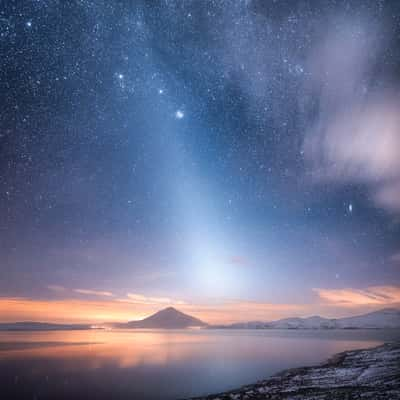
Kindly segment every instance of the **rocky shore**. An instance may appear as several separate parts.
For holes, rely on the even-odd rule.
[[[338,354],[323,364],[318,366],[299,368],[287,370],[268,379],[228,392],[196,398],[198,400],[250,400],[254,399],[295,400],[333,400],[354,399],[373,400],[388,399],[393,400],[400,399],[400,343],[388,343],[372,349],[350,351]]]

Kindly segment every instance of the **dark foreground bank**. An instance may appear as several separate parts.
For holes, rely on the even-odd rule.
[[[318,366],[299,368],[287,370],[275,376],[252,385],[248,385],[236,390],[215,395],[211,395],[197,398],[205,400],[248,400],[252,399],[313,400],[372,399],[370,400],[388,399],[392,400],[400,399],[400,343],[390,343],[371,349],[350,351],[337,354],[324,364]]]

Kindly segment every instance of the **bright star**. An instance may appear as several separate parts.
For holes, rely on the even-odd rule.
[[[29,22],[26,22],[26,26],[30,28],[32,26],[32,22],[31,21],[27,21]]]
[[[352,213],[353,209],[353,205],[350,203],[348,207],[349,212]]]
[[[184,114],[183,111],[179,110],[178,109],[175,113],[175,115],[176,119],[180,119],[184,118]]]

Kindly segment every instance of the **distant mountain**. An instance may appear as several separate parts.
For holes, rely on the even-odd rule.
[[[332,319],[325,318],[318,316],[314,316],[306,318],[298,318],[298,317],[282,319],[276,321],[266,322],[255,321],[251,322],[237,323],[229,325],[211,326],[208,328],[237,329],[372,329],[395,328],[400,328],[400,310],[387,308],[377,311],[357,316],[344,318]]]
[[[400,309],[394,309],[388,308],[366,314],[352,317],[343,318],[336,320],[339,327],[344,329],[359,328],[400,328]]]
[[[136,329],[182,329],[192,327],[205,327],[207,324],[200,320],[189,315],[183,313],[179,311],[172,307],[168,307],[142,320],[134,321],[130,321],[126,323],[121,323],[113,324],[113,327],[121,328]]]
[[[33,331],[31,330],[40,331],[68,330],[84,330],[92,328],[90,325],[82,324],[58,324],[38,322],[28,321],[23,322],[7,323],[0,323],[0,331]]]
[[[306,318],[289,318],[283,319],[269,323],[269,327],[277,329],[324,329],[335,328],[336,326],[335,320],[325,318],[318,316],[314,316]]]
[[[329,319],[316,316],[305,318],[301,318],[297,317],[282,319],[275,321],[267,322],[255,321],[240,323],[235,323],[230,325],[224,326],[218,326],[218,328],[237,329],[324,329],[335,328],[335,323]]]

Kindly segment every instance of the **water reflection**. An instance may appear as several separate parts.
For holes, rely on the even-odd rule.
[[[0,333],[0,382],[10,398],[100,398],[125,398],[136,399],[177,398],[224,390],[255,381],[285,368],[317,363],[337,352],[349,349],[374,346],[399,336],[397,332],[369,331],[172,331],[92,331],[85,331]]]

